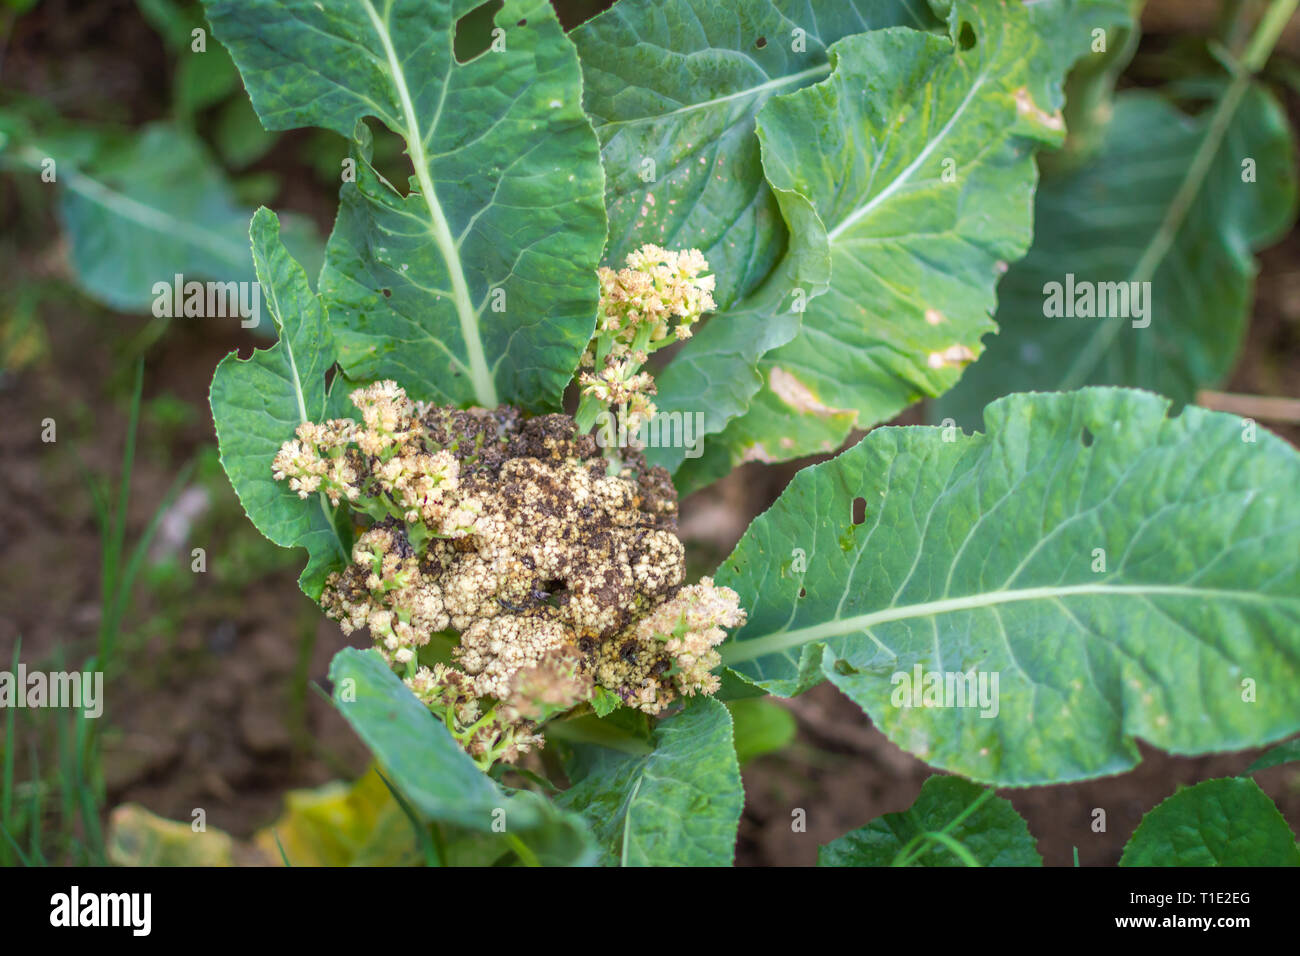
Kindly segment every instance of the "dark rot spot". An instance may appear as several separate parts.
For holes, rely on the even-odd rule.
[[[392,294],[391,289],[387,288],[383,288],[380,290],[386,298],[390,298]]]
[[[767,46],[767,41],[765,37],[760,36],[757,40],[755,45],[757,49],[763,49]]]
[[[621,659],[626,663],[636,665],[636,646],[635,642],[627,641],[620,647],[619,652]]]

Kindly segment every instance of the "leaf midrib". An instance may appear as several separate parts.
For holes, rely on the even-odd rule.
[[[276,325],[279,336],[278,347],[283,348],[288,363],[292,386],[299,413],[301,424],[308,424],[311,420],[307,411],[305,395],[293,345],[293,336],[289,334],[284,322],[284,311],[280,304],[279,287],[275,282],[269,282],[265,291],[273,321]],[[341,557],[346,559],[348,555],[335,523],[335,510],[323,491],[317,491],[317,499],[331,536]],[[266,255],[268,276],[273,274],[269,251]],[[324,307],[316,296],[317,305],[322,311],[322,319],[324,319]],[[255,252],[253,258],[256,271],[257,257]],[[276,232],[277,240],[279,235],[277,222]]]
[[[1289,601],[1300,603],[1300,598],[1287,598],[1281,595],[1266,595],[1256,592],[1220,589],[1201,589],[1175,585],[1122,585],[1090,584],[1078,585],[1000,590],[885,609],[844,618],[837,618],[803,628],[777,631],[758,638],[728,643],[720,649],[722,662],[728,666],[778,653],[813,642],[869,630],[876,625],[915,618],[922,618],[1033,600],[1053,600],[1065,597],[1107,595],[1148,597],[1153,596],[1183,597],[1201,601],[1213,598],[1266,603]]]
[[[1206,128],[1204,136],[1163,216],[1157,231],[1151,236],[1126,281],[1130,283],[1143,283],[1153,279],[1176,242],[1196,200],[1205,184],[1210,168],[1219,152],[1235,114],[1253,79],[1253,75],[1243,71],[1236,76],[1223,94]],[[1082,386],[1101,361],[1125,323],[1131,320],[1127,317],[1111,317],[1102,324],[1063,376],[1059,390],[1068,391]]]
[[[223,240],[210,231],[196,228],[187,221],[171,216],[156,208],[143,203],[75,170],[68,170],[64,175],[64,182],[67,188],[106,209],[151,231],[163,236],[174,238],[178,236],[191,243],[207,249],[226,260],[238,265],[244,261],[244,250],[235,243]],[[41,157],[36,155],[40,150],[25,149],[22,154],[23,161],[31,164],[35,156],[34,167],[39,168]]]
[[[464,268],[458,248],[440,204],[430,175],[424,140],[420,132],[412,99],[386,23],[378,14],[370,0],[360,0],[382,45],[399,99],[402,112],[403,133],[422,197],[429,211],[433,237],[447,266],[462,336],[466,346],[469,374],[477,403],[485,408],[494,408],[498,402],[493,376],[488,367],[478,325],[478,316],[470,299]]]
[[[639,793],[640,788],[644,780],[644,770],[638,776],[634,787],[625,806],[623,830],[621,844],[619,866],[624,867],[629,865],[629,859],[631,832],[631,815],[632,807]]]
[[[836,239],[879,206],[905,185],[951,132],[989,76],[983,72],[978,75],[954,113],[937,133],[908,165],[882,190],[847,216],[827,233],[827,241],[833,244]]]
[[[708,108],[746,97],[756,97],[770,89],[776,89],[811,77],[828,74],[832,71],[829,62],[797,72],[779,77],[718,97],[686,105],[664,113],[646,115],[602,122],[597,128],[598,131],[618,127],[658,121]]]

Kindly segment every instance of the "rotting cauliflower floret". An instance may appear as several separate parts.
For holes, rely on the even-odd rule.
[[[722,661],[714,648],[727,638],[725,627],[739,627],[746,622],[746,612],[740,608],[738,594],[729,588],[715,586],[711,578],[705,576],[700,583],[682,588],[674,596],[637,622],[636,635],[640,642],[660,641],[678,669],[673,679],[676,687],[687,696],[697,693],[712,694],[718,689],[719,679],[712,672]]]
[[[452,655],[472,679],[475,696],[502,699],[509,697],[513,679],[524,668],[537,665],[571,645],[571,631],[559,622],[545,617],[508,614],[492,620],[479,619],[465,631]]]
[[[345,633],[368,626],[381,651],[391,660],[404,665],[415,659],[416,648],[427,644],[432,634],[446,629],[450,623],[440,586],[433,580],[420,572],[418,560],[402,529],[388,518],[359,537],[352,551],[353,562],[341,573],[335,573],[327,579],[321,602],[327,614],[338,621]]]
[[[276,457],[273,473],[304,497],[322,491],[335,504],[346,502],[370,525],[356,540],[350,565],[328,577],[321,605],[348,632],[367,626],[386,659],[404,669],[408,686],[442,719],[468,752],[481,762],[510,761],[541,745],[540,723],[591,698],[598,684],[633,707],[655,714],[679,695],[713,692],[721,628],[744,622],[734,593],[705,582],[684,588],[685,553],[676,533],[677,497],[667,474],[631,451],[612,466],[590,435],[579,435],[570,416],[546,415],[524,420],[515,408],[456,410],[413,403],[393,382],[382,382],[351,394],[363,421],[340,420],[302,426]],[[423,668],[417,655],[440,631],[460,634],[450,660]]]
[[[713,694],[720,683],[712,672],[721,662],[715,647],[727,637],[723,628],[743,625],[746,613],[739,608],[738,597],[730,588],[717,588],[707,576],[699,584],[684,587],[611,641],[602,642],[597,652],[594,672],[597,683],[617,693],[628,704],[654,715],[678,695]]]
[[[405,683],[426,706],[443,719],[451,733],[468,753],[485,766],[499,760],[512,763],[525,753],[542,746],[543,738],[533,730],[535,723],[519,713],[496,707],[484,713],[472,687],[472,679],[459,670],[440,663],[431,668],[421,667],[415,675],[406,679]]]

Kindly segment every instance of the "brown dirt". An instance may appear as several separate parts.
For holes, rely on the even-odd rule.
[[[328,702],[307,689],[307,681],[323,684],[332,655],[349,641],[297,590],[295,558],[245,533],[223,534],[200,519],[178,536],[144,576],[172,576],[181,582],[160,596],[141,583],[124,626],[119,661],[106,678],[107,707],[101,724],[108,805],[134,800],[167,817],[188,820],[194,808],[204,808],[211,823],[244,836],[276,815],[285,789],[314,785],[365,768],[366,752]],[[45,362],[0,384],[0,656],[7,662],[20,635],[23,661],[34,668],[50,663],[55,652],[76,663],[93,653],[100,620],[100,539],[82,470],[115,478],[125,434],[127,402],[111,355],[81,346],[104,316],[47,316],[51,353]],[[247,351],[253,342],[228,328],[193,326],[173,331],[150,358],[143,395],[144,410],[129,513],[128,547],[142,533],[182,464],[214,439],[206,409],[206,388],[216,362],[235,340]],[[222,523],[243,522],[233,495],[218,483],[194,479],[188,485]],[[159,429],[150,417],[150,401],[170,395],[200,412],[180,427]],[[252,581],[222,563],[247,558],[249,550],[267,569]],[[206,550],[207,572],[191,572],[191,550]],[[39,440],[44,418],[56,420],[57,442]],[[36,731],[19,711],[19,732]]]

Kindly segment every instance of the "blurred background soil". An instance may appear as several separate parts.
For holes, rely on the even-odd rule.
[[[9,355],[17,370],[0,376],[0,660],[6,668],[19,636],[28,669],[53,669],[58,661],[79,662],[93,651],[101,616],[101,535],[89,489],[92,476],[116,482],[126,434],[134,362],[146,359],[142,411],[127,522],[127,542],[138,540],[184,466],[194,468],[164,516],[127,611],[101,732],[107,807],[133,800],[170,819],[185,820],[202,807],[210,824],[245,837],[278,815],[284,791],[362,772],[367,752],[312,684],[324,685],[330,657],[349,642],[296,588],[301,552],[283,552],[264,541],[244,518],[217,462],[206,391],[216,362],[234,347],[244,355],[265,342],[227,323],[177,320],[159,337],[148,318],[111,313],[70,291],[42,300],[39,321]],[[745,766],[746,805],[736,859],[743,865],[813,864],[818,846],[877,816],[909,807],[931,770],[887,741],[855,706],[827,685],[786,703],[800,726],[794,745]],[[169,62],[163,46],[130,0],[83,3],[45,2],[16,22],[4,45],[0,82],[51,99],[66,116],[138,124],[164,113]],[[1070,785],[1003,792],[1026,818],[1047,863],[1094,865],[1113,865],[1141,815],[1185,783],[1242,772],[1253,752],[1180,759],[1144,747],[1144,762],[1129,774]],[[1300,398],[1300,233],[1262,254],[1253,325],[1228,391]],[[713,567],[805,461],[781,466],[746,465],[720,484],[683,502],[681,527],[697,566]],[[0,177],[0,281],[64,282],[66,250],[51,212],[38,210],[7,177]],[[333,184],[312,173],[324,163],[313,151],[344,148],[295,131],[247,168],[271,206],[307,214],[327,233],[335,206]],[[1218,4],[1152,2],[1143,49],[1161,50],[1172,34],[1209,29]],[[1293,764],[1255,777],[1293,824],[1300,820],[1300,772]],[[19,779],[50,731],[19,720]],[[1292,443],[1300,442],[1300,426],[1274,427]],[[42,442],[45,419],[56,421],[57,441]],[[1091,830],[1096,808],[1106,810],[1106,832]],[[206,571],[192,571],[194,548],[204,548]],[[792,812],[806,811],[806,833],[792,829]],[[1296,53],[1296,24],[1284,44]],[[921,421],[915,409],[899,420]]]

